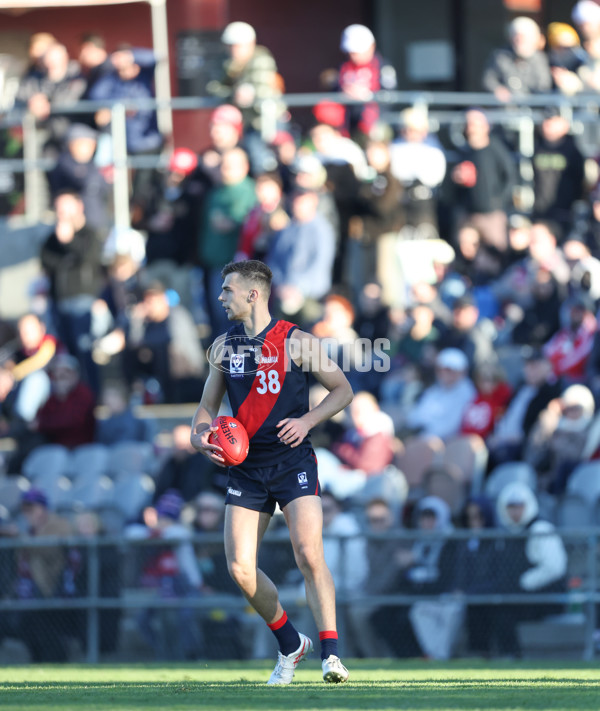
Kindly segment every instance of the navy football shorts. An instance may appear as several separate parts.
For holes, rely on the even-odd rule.
[[[310,495],[321,495],[321,489],[318,479],[317,460],[312,448],[298,451],[291,450],[289,457],[273,466],[267,467],[244,467],[244,465],[230,467],[225,504],[235,505],[273,515],[277,502],[282,510],[291,500]]]

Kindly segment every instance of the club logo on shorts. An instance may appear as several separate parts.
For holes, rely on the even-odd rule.
[[[308,486],[308,477],[306,472],[299,472],[297,476],[298,482],[301,488],[307,488]]]
[[[230,375],[235,376],[239,376],[244,374],[244,357],[240,354],[231,354],[230,365]]]

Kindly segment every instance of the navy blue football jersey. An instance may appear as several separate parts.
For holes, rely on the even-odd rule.
[[[249,453],[241,467],[256,467],[271,466],[286,458],[293,452],[301,453],[311,448],[309,435],[298,447],[293,449],[279,441],[277,423],[284,418],[299,418],[308,411],[308,375],[290,358],[286,346],[286,339],[297,326],[287,321],[272,319],[267,327],[256,337],[248,337],[241,322],[227,332],[223,345],[222,366],[233,416],[241,422],[247,430],[250,444]]]

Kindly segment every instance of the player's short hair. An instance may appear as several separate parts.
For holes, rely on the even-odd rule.
[[[223,279],[230,274],[236,273],[263,291],[268,298],[271,290],[272,272],[268,266],[259,260],[244,260],[237,262],[229,262],[222,270],[221,275]]]

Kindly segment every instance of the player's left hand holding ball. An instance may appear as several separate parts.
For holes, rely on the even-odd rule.
[[[298,446],[308,434],[310,428],[303,418],[286,418],[277,423],[277,427],[282,428],[278,434],[278,438],[285,444],[289,445],[293,448]]]

